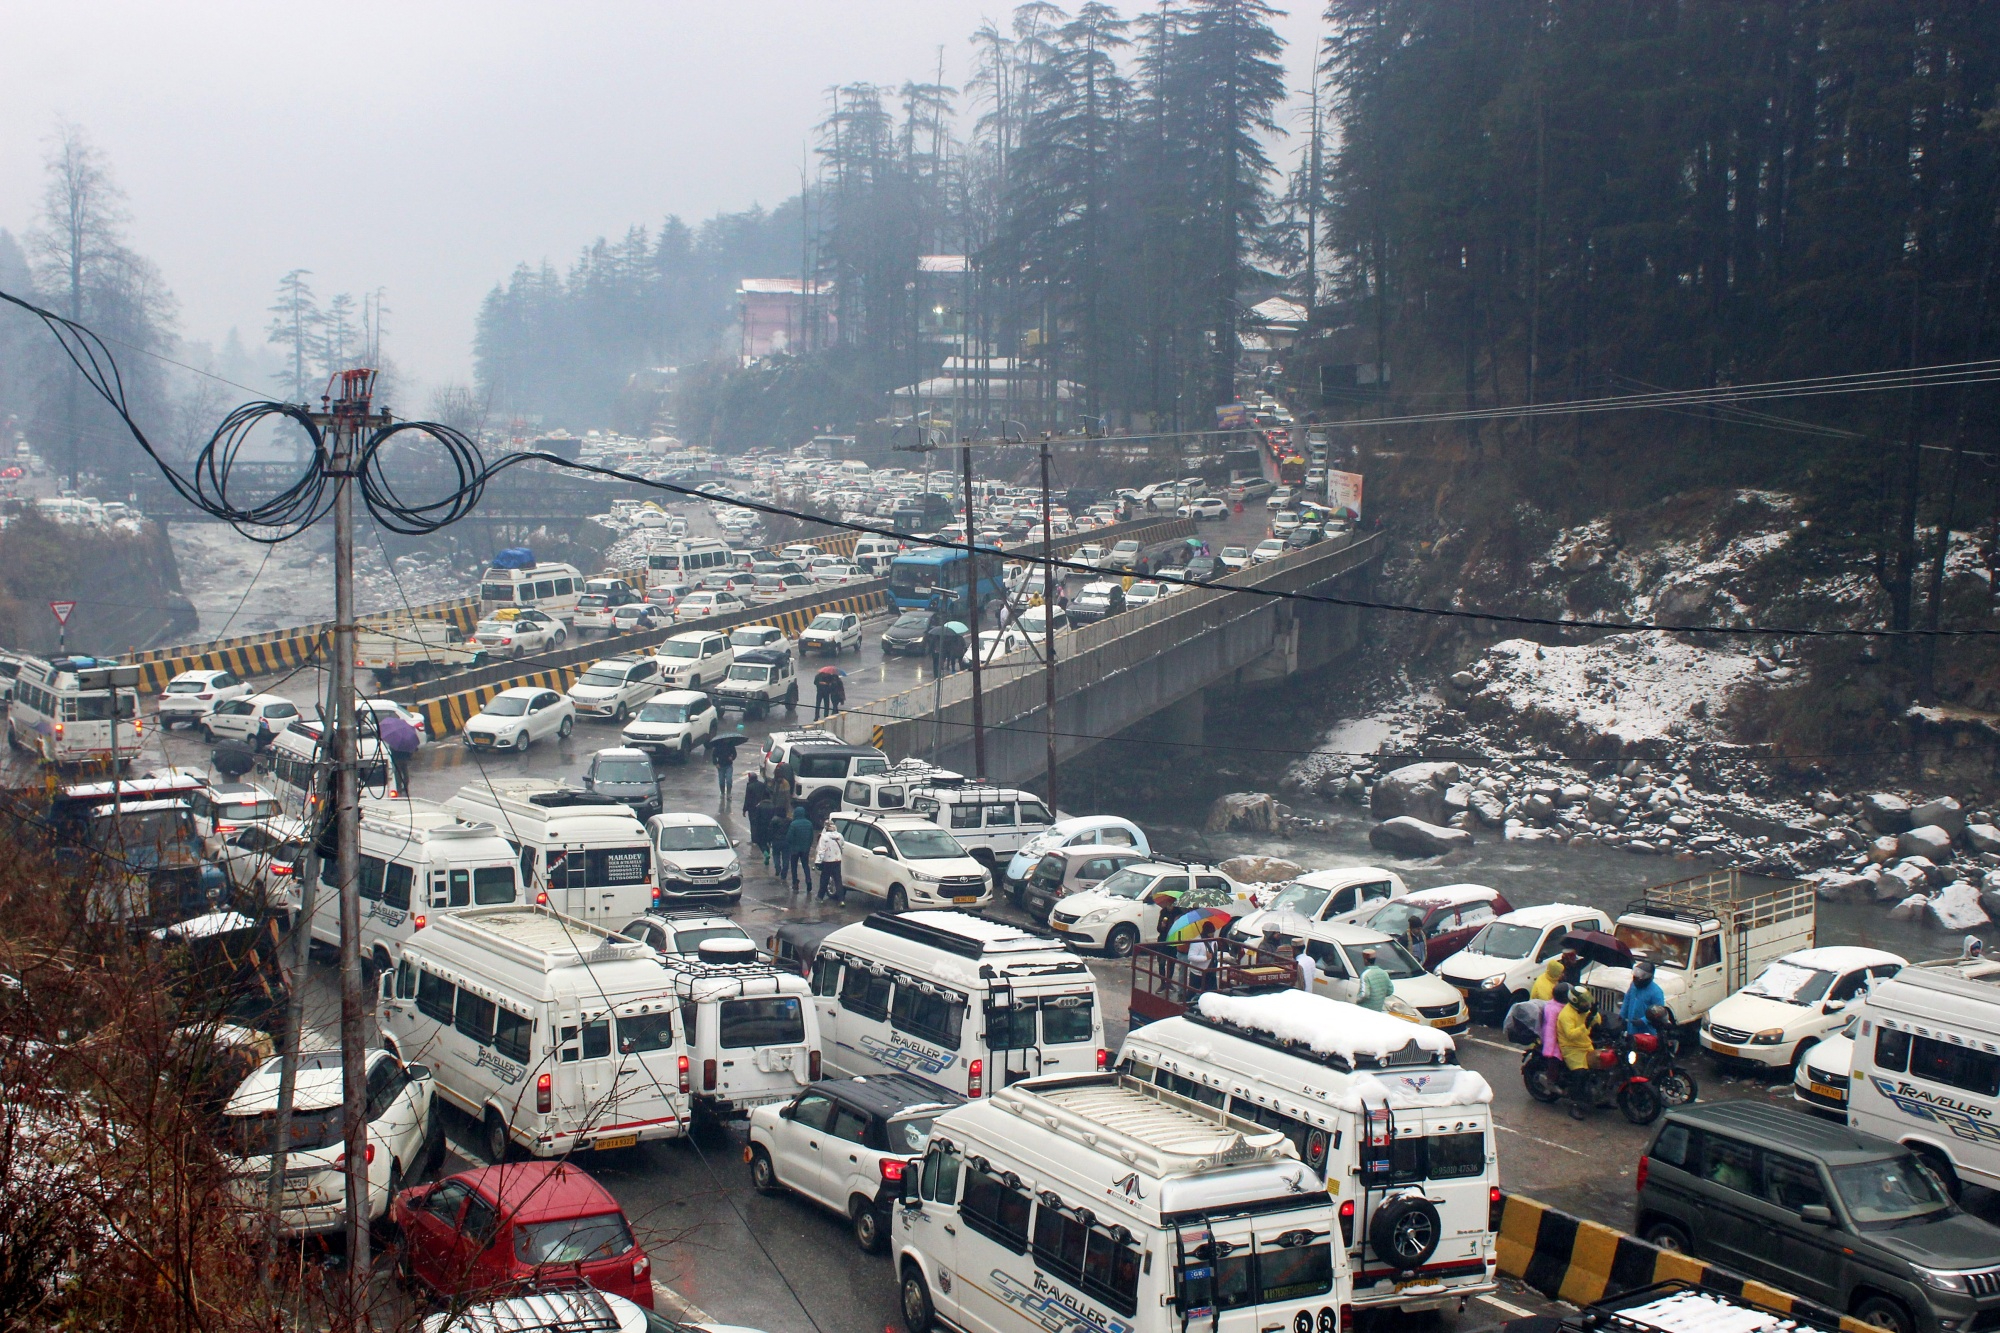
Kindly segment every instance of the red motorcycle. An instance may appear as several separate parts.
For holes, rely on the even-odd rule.
[[[1586,1092],[1591,1105],[1602,1108],[1615,1105],[1632,1124],[1646,1125],[1658,1118],[1664,1106],[1660,1090],[1640,1067],[1641,1043],[1650,1043],[1651,1051],[1658,1051],[1658,1039],[1650,1033],[1613,1039],[1612,1045],[1594,1048],[1587,1073]],[[1566,1094],[1568,1072],[1562,1059],[1544,1057],[1538,1049],[1530,1049],[1523,1058],[1522,1077],[1527,1093],[1537,1101],[1553,1105]]]

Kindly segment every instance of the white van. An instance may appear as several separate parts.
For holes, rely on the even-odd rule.
[[[516,852],[523,885],[534,902],[611,930],[647,910],[653,904],[656,881],[651,846],[645,829],[629,806],[612,798],[566,788],[543,778],[500,778],[462,788],[443,804],[467,819],[491,824]]]
[[[1356,1304],[1425,1312],[1496,1288],[1494,1201],[1499,1182],[1491,1087],[1478,1073],[1458,1066],[1454,1041],[1446,1034],[1334,1000],[1284,991],[1256,996],[1203,995],[1196,1010],[1134,1029],[1119,1052],[1118,1069],[1212,1109],[1283,1133],[1332,1198],[1354,1269]]]
[[[61,765],[110,760],[113,743],[113,705],[111,689],[88,690],[81,688],[78,672],[116,665],[109,659],[67,657],[48,660],[24,657],[20,662],[7,715],[9,747],[34,753],[46,764]],[[137,688],[126,687],[116,690],[116,744],[121,767],[129,766],[144,741]]]
[[[1873,980],[1858,1010],[1847,1109],[1847,1125],[1910,1146],[1942,1179],[1955,1197],[1966,1182],[2000,1190],[2000,961],[1973,950],[1960,958],[1910,964],[1891,977]]]
[[[1041,1073],[1081,1073],[1103,1068],[1108,1059],[1095,980],[1085,964],[1047,940],[1006,924],[951,911],[921,910],[897,915],[876,913],[825,936],[814,959],[812,979],[826,1064],[834,1077],[894,1071],[919,1074],[971,1098]]]
[[[394,973],[382,979],[378,1020],[384,1044],[400,1057],[428,1063],[442,1096],[482,1124],[480,1143],[490,1161],[499,1164],[517,1146],[537,1157],[557,1157],[581,1148],[608,1149],[685,1134],[689,1109],[689,1059],[674,1012],[680,1007],[673,983],[650,946],[537,905],[479,908],[442,917],[408,943]]]
[[[697,586],[709,573],[732,570],[737,563],[734,553],[726,543],[714,538],[690,538],[647,552],[647,586],[681,583]]]
[[[443,806],[424,800],[362,800],[359,833],[361,864],[359,891],[364,965],[377,973],[388,970],[405,943],[426,924],[455,909],[511,905],[521,900],[515,850],[489,823],[468,821]],[[319,881],[310,928],[313,943],[338,948],[340,936],[337,866],[331,857],[319,859]],[[297,912],[301,904],[295,896],[278,904],[287,913]]]
[[[480,614],[483,619],[500,609],[533,607],[560,619],[573,612],[581,595],[584,579],[574,566],[557,563],[539,563],[529,567],[511,568],[490,567],[481,575]]]
[[[661,954],[660,958],[680,1000],[684,1040],[699,1080],[693,1083],[691,1114],[706,1123],[744,1116],[757,1105],[788,1100],[820,1076],[822,1054],[818,1017],[808,980],[794,970],[762,961],[749,938],[718,936],[701,941],[694,953]]]
[[[1339,1333],[1350,1326],[1352,1287],[1344,1246],[1334,1243],[1335,1208],[1283,1135],[1127,1076],[1087,1074],[1033,1079],[937,1115],[924,1157],[903,1173],[903,1202],[894,1211],[893,1234],[901,1307],[909,1333],[927,1333],[943,1324],[984,1333],[1183,1331],[1205,1333]]]
[[[1030,791],[979,785],[940,785],[912,793],[908,799],[908,810],[945,828],[991,872],[1007,865],[1022,846],[1047,831],[1055,818],[1038,795]]]
[[[288,815],[309,819],[317,801],[326,797],[327,786],[321,780],[330,761],[323,752],[322,725],[317,719],[299,719],[289,725],[275,737],[266,753],[267,771]],[[406,794],[394,786],[394,772],[389,753],[377,737],[363,735],[359,742],[359,779],[361,796],[396,799]]]

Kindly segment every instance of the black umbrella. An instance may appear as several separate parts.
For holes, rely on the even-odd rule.
[[[1634,961],[1630,948],[1613,936],[1600,931],[1571,931],[1561,940],[1564,950],[1574,950],[1584,961],[1597,963],[1610,967],[1630,968]]]
[[[706,743],[712,755],[720,751],[733,760],[737,748],[749,738],[742,735],[721,735],[711,737]]]

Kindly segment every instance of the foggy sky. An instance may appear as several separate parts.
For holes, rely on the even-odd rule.
[[[233,325],[253,348],[261,343],[277,278],[293,267],[312,268],[319,296],[387,288],[387,351],[407,377],[431,383],[470,378],[470,337],[478,301],[521,260],[566,265],[589,239],[677,213],[691,223],[719,211],[774,204],[797,191],[802,151],[832,83],[933,78],[942,45],[946,83],[962,87],[972,60],[967,38],[985,15],[1004,21],[1013,6],[985,0],[578,0],[534,5],[513,0],[268,1],[0,0],[6,55],[0,86],[0,227],[22,234],[38,210],[48,135],[59,118],[81,125],[104,152],[129,201],[131,243],[158,264],[180,303],[182,336],[220,345]],[[1304,83],[1321,6],[1310,0],[1279,22],[1295,87]]]

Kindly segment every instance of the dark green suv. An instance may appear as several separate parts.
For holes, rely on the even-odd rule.
[[[1793,1111],[1750,1102],[1688,1106],[1669,1113],[1639,1168],[1635,1231],[1662,1249],[1681,1251],[1898,1333],[1983,1333],[2000,1329],[2000,1228],[1958,1211],[1938,1178],[1902,1145]]]

